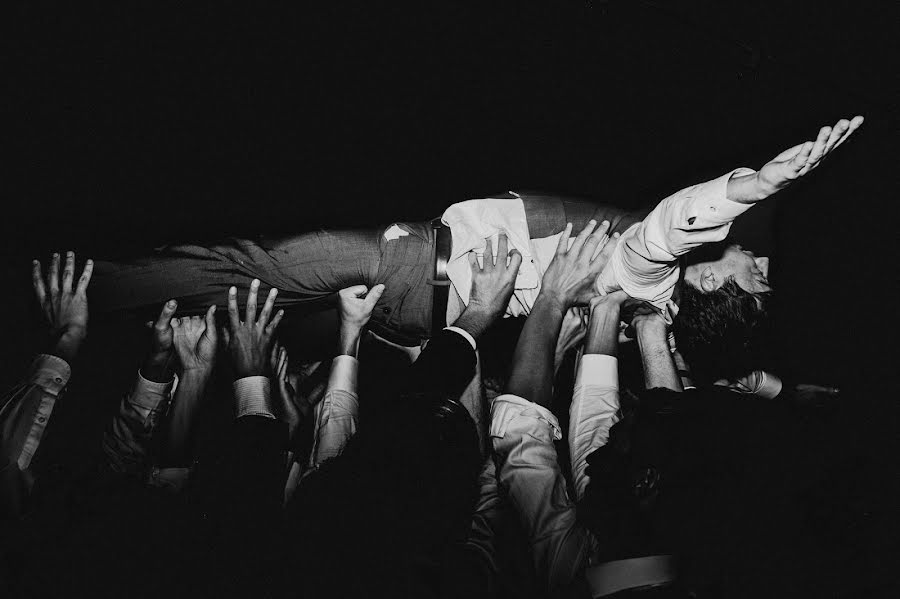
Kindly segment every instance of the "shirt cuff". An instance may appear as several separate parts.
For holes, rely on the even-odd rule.
[[[586,354],[581,357],[574,387],[577,388],[584,386],[592,386],[615,389],[618,390],[618,362],[616,357],[603,354]]]
[[[477,350],[477,345],[475,340],[470,333],[461,328],[453,326],[448,326],[443,330],[447,330],[455,332],[463,336],[469,343],[471,345],[473,350]]]
[[[236,380],[233,385],[236,402],[236,419],[246,416],[260,416],[275,419],[274,410],[270,400],[270,380],[264,376],[252,376]]]
[[[557,418],[547,409],[537,404],[515,395],[506,394],[496,397],[491,406],[491,419],[490,436],[500,438],[504,437],[512,421],[519,417],[531,417],[537,422],[543,423],[550,428],[552,439],[557,441],[562,439],[562,432]]]
[[[355,393],[357,388],[358,372],[358,362],[357,358],[347,355],[339,355],[333,359],[329,377],[328,386],[328,390],[343,390],[351,393]]]
[[[53,355],[47,354],[41,354],[36,357],[31,366],[29,378],[30,382],[39,386],[49,393],[56,396],[60,393],[67,383],[71,375],[71,369],[68,363],[63,359]]]
[[[732,177],[748,175],[757,172],[752,169],[742,167],[729,172],[701,186],[704,201],[699,213],[691,216],[695,216],[706,222],[693,224],[699,227],[707,226],[707,222],[717,225],[729,223],[748,210],[753,204],[740,203],[727,199],[727,184]]]
[[[175,376],[170,382],[162,383],[145,379],[138,370],[138,375],[134,390],[131,396],[130,402],[141,407],[152,410],[159,410],[162,405],[170,398],[177,380]]]

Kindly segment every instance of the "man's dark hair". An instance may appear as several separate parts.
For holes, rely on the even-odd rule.
[[[698,383],[709,384],[721,379],[733,380],[749,373],[758,367],[757,350],[767,318],[771,293],[752,293],[741,288],[732,277],[728,277],[721,287],[711,292],[705,292],[681,280],[677,300],[679,311],[673,327],[677,347],[691,369],[691,373]],[[686,264],[715,260],[732,242],[726,241],[704,247],[689,254]]]

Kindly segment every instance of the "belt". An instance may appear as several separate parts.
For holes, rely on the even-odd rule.
[[[656,586],[673,582],[676,578],[674,557],[670,555],[659,555],[614,561],[600,564],[586,569],[585,574],[592,597],[597,598],[607,596],[622,590]]]
[[[447,266],[452,252],[452,236],[449,227],[443,224],[439,217],[430,222],[434,233],[435,244],[433,277],[427,281],[432,287],[433,291],[431,335],[435,336],[446,327],[446,315],[448,303],[450,282],[447,272]]]

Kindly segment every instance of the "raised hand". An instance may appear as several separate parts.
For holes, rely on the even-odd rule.
[[[826,126],[821,128],[815,141],[809,141],[795,146],[781,153],[761,168],[757,175],[758,183],[761,189],[769,195],[785,187],[821,164],[825,157],[846,140],[864,121],[863,116],[856,116],[852,120],[840,119],[833,128]]]
[[[273,346],[270,359],[271,366],[274,376],[278,410],[282,419],[286,422],[288,426],[290,445],[292,446],[303,419],[308,416],[312,406],[303,399],[299,392],[299,375],[289,373],[289,358],[287,350],[276,341]]]
[[[156,322],[148,322],[147,325],[151,330],[150,350],[147,360],[141,368],[141,374],[149,380],[157,382],[167,382],[171,380],[174,374],[174,333],[171,323],[177,307],[177,300],[171,299],[165,303]]]
[[[237,303],[237,290],[235,286],[229,289],[228,296],[229,329],[226,329],[225,336],[232,362],[236,379],[252,376],[264,376],[270,373],[270,355],[275,331],[285,312],[281,310],[272,318],[274,303],[278,289],[272,288],[257,319],[257,296],[260,283],[259,279],[254,279],[251,283],[247,301],[244,321],[240,320]]]
[[[174,340],[174,347],[184,372],[188,372],[206,375],[211,373],[215,362],[218,336],[214,316],[217,306],[211,305],[204,316],[197,316],[172,319],[170,328],[173,332]]]
[[[587,330],[588,315],[585,309],[580,307],[572,307],[566,313],[563,319],[559,337],[557,342],[554,365],[554,370],[558,370],[566,353],[584,340]]]
[[[483,263],[480,267],[475,252],[469,252],[469,260],[472,273],[472,283],[468,307],[483,311],[492,318],[500,316],[505,310],[514,291],[517,273],[522,261],[521,253],[517,250],[509,250],[508,243],[508,236],[504,233],[500,233],[498,239],[498,248],[496,262],[493,253],[493,247],[490,238],[485,240],[486,245],[483,257]]]
[[[591,220],[575,239],[572,245],[568,247],[572,227],[570,222],[561,235],[555,256],[543,276],[540,295],[558,304],[559,309],[564,311],[576,305],[586,305],[597,292],[594,287],[595,280],[606,265],[618,240],[618,232],[611,238],[607,234],[610,225],[606,220],[597,227],[596,221]]]
[[[77,284],[73,290],[73,282],[75,271],[75,253],[70,251],[66,254],[66,262],[60,279],[60,257],[58,253],[53,254],[45,283],[42,274],[41,262],[34,260],[32,266],[32,281],[38,300],[50,326],[53,345],[51,352],[69,362],[73,360],[80,346],[87,334],[88,312],[87,288],[90,281],[93,268],[92,259],[87,261]]]

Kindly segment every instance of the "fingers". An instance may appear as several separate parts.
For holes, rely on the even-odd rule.
[[[493,247],[492,242],[490,238],[485,238],[485,247],[483,259],[483,270],[487,271],[492,270],[494,266]]]
[[[575,256],[578,256],[581,250],[589,236],[593,231],[597,224],[596,220],[591,219],[578,235],[576,236],[575,240],[569,250],[569,252]]]
[[[821,128],[805,165],[801,168],[800,175],[804,174],[820,161],[824,157],[825,149],[832,132],[832,128],[828,126]]]
[[[62,284],[62,291],[65,293],[71,293],[72,287],[72,282],[74,278],[75,262],[75,253],[69,250],[66,254],[66,259],[63,271]]]
[[[828,154],[836,145],[839,140],[844,136],[849,129],[850,121],[841,118],[833,128],[829,137],[825,145],[824,154]]]
[[[801,171],[807,163],[814,146],[813,142],[805,142],[790,163],[791,168],[797,171]]]
[[[274,307],[274,303],[278,293],[277,289],[273,287],[270,290],[265,303],[258,320],[257,325],[263,328],[268,322]]]
[[[343,289],[339,291],[339,295],[349,295],[353,297],[362,297],[368,291],[368,287],[364,284],[360,284]]]
[[[280,344],[277,340],[272,344],[272,348],[270,354],[270,364],[273,372],[277,372],[279,364],[281,348]]]
[[[592,259],[591,264],[598,271],[604,269],[610,258],[611,258],[620,238],[620,233],[615,232],[612,237],[605,240],[602,245],[598,245],[598,249]]]
[[[227,301],[228,307],[229,321],[232,329],[237,329],[240,325],[240,320],[238,315],[237,292],[237,288],[233,286],[229,288]]]
[[[156,321],[154,327],[159,333],[166,331],[172,323],[174,314],[175,314],[177,307],[177,300],[171,299],[165,303]]]
[[[473,250],[468,253],[468,259],[472,273],[476,272],[481,269],[478,264],[477,255]]]
[[[377,303],[383,294],[385,288],[385,284],[379,284],[374,286],[368,294],[365,299],[365,306],[367,310],[371,311]]]
[[[572,223],[568,223],[560,236],[560,237],[557,249],[557,254],[565,254],[568,249],[568,242],[571,234],[572,228]]]
[[[207,331],[215,331],[215,319],[216,305],[211,305],[208,309],[205,315],[205,323]]]
[[[60,257],[58,253],[54,253],[52,257],[48,278],[49,288],[51,295],[56,295],[59,291],[59,275]]]
[[[246,305],[244,322],[249,325],[254,324],[256,320],[257,300],[257,296],[260,284],[259,279],[254,279],[251,283]]]
[[[505,267],[508,255],[509,255],[509,248],[508,237],[505,232],[501,232],[498,238],[498,249],[497,256],[498,266]]]
[[[508,273],[511,273],[513,277],[515,277],[523,261],[523,256],[518,250],[514,249],[509,252],[510,262],[507,268]]]
[[[278,326],[281,321],[284,314],[284,309],[278,311],[278,312],[275,316],[271,321],[268,326],[265,327],[265,333],[270,336],[273,335]]]
[[[204,317],[203,322],[205,329],[203,333],[206,337],[215,343],[217,340],[217,329],[215,319],[216,305],[211,305],[208,309]]]
[[[89,259],[86,262],[82,273],[77,284],[76,293],[79,294],[85,294],[91,279],[94,265],[93,260]]]
[[[609,221],[604,220],[600,225],[586,240],[582,249],[582,254],[589,257],[592,261],[609,239],[607,234],[610,227]]]
[[[835,144],[832,148],[832,150],[836,148],[849,138],[852,133],[864,123],[864,117],[860,116],[855,116],[850,122],[847,130],[839,140]]]
[[[228,327],[223,327],[221,331],[224,344],[227,348],[230,344],[231,338],[230,332]]]
[[[41,262],[37,260],[33,260],[32,265],[32,283],[38,300],[43,308],[46,298],[46,288],[42,276]]]

